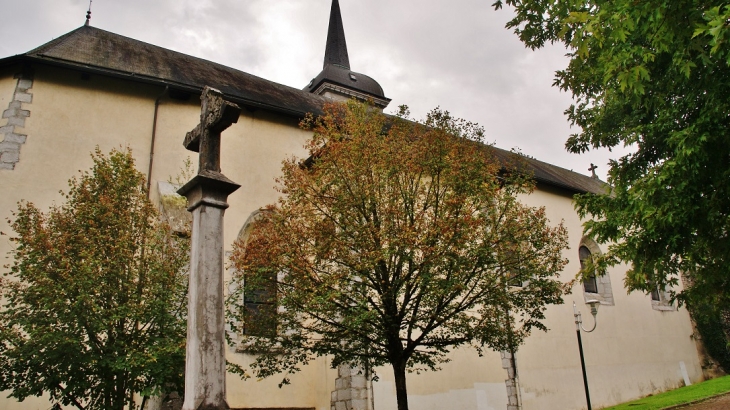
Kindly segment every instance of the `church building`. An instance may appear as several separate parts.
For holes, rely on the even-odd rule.
[[[228,251],[238,236],[245,233],[248,221],[260,208],[278,200],[274,179],[280,174],[282,159],[307,155],[303,144],[312,135],[297,125],[307,113],[321,114],[323,105],[330,100],[367,99],[383,110],[391,101],[375,79],[351,69],[338,0],[333,0],[323,68],[308,84],[291,87],[212,62],[125,37],[87,24],[25,53],[0,59],[0,231],[11,232],[7,220],[22,199],[44,210],[63,199],[58,191],[67,189],[67,180],[92,165],[91,154],[97,146],[106,154],[113,148],[130,147],[139,170],[147,175],[152,201],[159,204],[164,214],[180,211],[164,208],[162,198],[174,194],[173,181],[189,158],[198,161],[181,145],[186,133],[199,124],[202,87],[212,86],[243,109],[238,122],[224,132],[221,159],[223,173],[242,187],[229,197],[225,220],[225,246]],[[413,410],[579,410],[587,407],[575,328],[573,302],[582,313],[587,328],[593,324],[587,301],[600,301],[595,332],[583,334],[586,369],[594,409],[704,380],[703,359],[688,312],[670,303],[666,294],[627,293],[622,284],[627,266],[621,265],[583,283],[576,282],[562,305],[548,307],[545,323],[550,331],[533,333],[514,355],[508,352],[487,352],[481,357],[471,349],[456,349],[440,371],[408,375],[409,404]],[[278,388],[278,378],[243,381],[235,374],[227,374],[227,401],[232,409],[309,410],[396,410],[395,384],[389,368],[378,369],[378,381],[368,380],[350,368],[332,369],[328,358],[320,358],[291,378],[291,385]],[[528,205],[545,207],[549,220],[556,225],[563,221],[569,235],[570,248],[563,252],[568,262],[560,279],[567,283],[575,278],[583,260],[606,250],[582,234],[582,222],[572,206],[575,193],[602,192],[607,188],[600,180],[527,157],[537,183],[536,191],[522,200]],[[49,409],[47,398],[31,398],[20,404],[0,391],[0,410]],[[249,364],[253,357],[240,346],[230,346],[226,359],[237,364]],[[7,236],[0,236],[0,254],[5,255],[13,248]],[[498,155],[512,155],[498,149]]]

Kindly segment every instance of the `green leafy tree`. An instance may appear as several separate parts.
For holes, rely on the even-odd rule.
[[[331,355],[333,368],[343,364],[369,369],[390,364],[394,373],[398,410],[407,410],[406,372],[437,369],[452,348],[470,344],[478,348],[508,349],[519,345],[533,328],[543,329],[545,305],[562,303],[563,288],[557,277],[565,262],[560,253],[566,246],[566,231],[562,225],[551,227],[542,209],[525,206],[516,199],[534,188],[529,177],[500,165],[491,148],[481,143],[482,131],[478,126],[451,117],[447,112],[433,111],[423,125],[400,118],[391,119],[365,105],[352,102],[346,105],[329,105],[323,117],[306,119],[304,125],[315,132],[307,147],[311,156],[304,164],[295,158],[285,161],[279,184],[282,199],[262,212],[250,236],[235,243],[232,259],[239,285],[229,298],[231,327],[242,334],[256,317],[269,332],[256,331],[242,341],[250,351],[260,353],[252,367],[258,377],[298,370],[298,366],[320,355]],[[247,290],[276,304],[268,309],[244,304]]]
[[[106,157],[98,149],[92,156],[94,164],[92,169],[69,181],[70,188],[62,205],[53,207],[44,213],[31,203],[20,203],[11,225],[16,234],[12,254],[14,261],[2,284],[3,305],[0,309],[0,390],[10,390],[10,396],[22,400],[28,397],[48,394],[54,405],[74,406],[80,409],[122,409],[127,405],[132,409],[134,392],[147,396],[181,388],[183,381],[186,327],[186,276],[184,272],[188,257],[187,242],[174,236],[166,225],[160,222],[155,208],[147,199],[144,175],[136,170],[130,151],[113,151]]]
[[[571,124],[578,126],[579,132],[567,139],[566,148],[575,154],[602,147],[632,146],[633,152],[611,162],[608,177],[613,192],[602,195],[584,195],[577,198],[577,208],[581,216],[593,216],[585,225],[586,231],[602,242],[612,242],[600,264],[613,264],[623,260],[632,264],[625,281],[628,289],[648,291],[675,284],[686,274],[685,289],[679,296],[679,301],[727,310],[730,296],[730,142],[730,54],[728,50],[730,6],[720,1],[674,0],[650,0],[642,1],[504,0],[517,14],[508,24],[528,47],[537,48],[556,42],[568,47],[570,60],[567,68],[556,73],[555,85],[572,93],[575,103],[565,111]],[[496,0],[495,7],[502,7],[503,0]]]

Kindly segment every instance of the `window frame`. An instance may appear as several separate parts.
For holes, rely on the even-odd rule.
[[[652,291],[649,292],[652,309],[659,311],[675,311],[677,310],[671,300],[670,293],[665,289],[663,289],[658,286],[654,286]]]
[[[583,291],[584,299],[586,302],[590,300],[599,300],[601,305],[610,306],[614,306],[615,304],[610,276],[607,271],[599,272],[595,272],[590,278],[594,283],[596,292],[592,292],[587,288],[584,280],[581,280],[581,287]],[[580,253],[581,248],[585,248],[590,254],[591,258],[598,255],[602,255],[602,251],[598,245],[593,239],[584,236],[581,240],[578,249],[578,253],[579,263],[582,271],[584,258]]]

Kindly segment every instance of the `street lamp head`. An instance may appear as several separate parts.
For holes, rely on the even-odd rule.
[[[600,304],[600,301],[595,299],[592,299],[585,302],[589,305],[591,310],[591,314],[595,317],[597,315],[597,311]]]

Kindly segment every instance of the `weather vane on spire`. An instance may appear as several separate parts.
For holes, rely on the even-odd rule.
[[[89,7],[87,11],[86,18],[85,26],[89,26],[90,25],[91,13],[91,9],[92,1],[94,0],[89,0]]]

